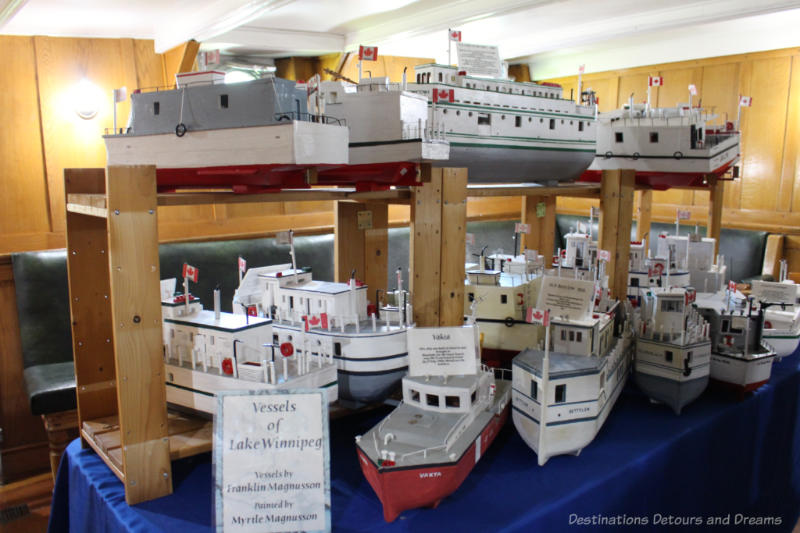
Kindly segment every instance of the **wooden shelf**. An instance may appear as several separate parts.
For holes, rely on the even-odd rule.
[[[168,412],[167,418],[168,428],[169,453],[170,459],[174,460],[211,451],[213,440],[213,423],[209,420],[180,413]],[[81,430],[81,435],[91,448],[93,448],[119,479],[125,483],[120,428],[118,416],[114,415],[93,420],[84,421]]]
[[[537,184],[469,184],[467,187],[467,197],[523,196],[559,196],[582,197],[591,197],[600,198],[601,185],[598,183],[569,183],[569,184],[550,186],[544,186]]]

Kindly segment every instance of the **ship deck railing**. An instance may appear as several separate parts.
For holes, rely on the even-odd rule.
[[[297,121],[301,121],[325,124],[331,124],[335,125],[346,126],[346,120],[326,115],[307,113],[308,112],[287,111],[285,112],[278,112],[274,114],[274,119],[278,122]]]

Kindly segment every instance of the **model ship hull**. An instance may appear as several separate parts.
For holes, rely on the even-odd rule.
[[[338,397],[338,389],[336,367],[328,363],[319,368],[316,362],[312,362],[310,372],[304,375],[294,376],[289,381],[275,384],[238,378],[230,376],[208,373],[171,363],[165,364],[167,402],[176,405],[211,414],[217,413],[216,392],[230,390],[260,390],[277,391],[301,388],[306,389],[322,389],[325,393],[329,404],[335,402]]]
[[[686,346],[659,342],[644,338],[638,338],[636,342],[636,356],[634,377],[637,385],[650,399],[668,405],[676,414],[680,414],[683,407],[694,401],[707,387],[709,379],[711,342],[708,341]],[[665,363],[665,354],[668,350],[672,355],[673,361],[684,362],[677,366]]]
[[[435,507],[446,497],[453,493],[462,483],[494,440],[508,418],[509,403],[506,399],[504,406],[500,412],[494,414],[475,436],[471,445],[455,461],[430,465],[395,467],[382,467],[375,463],[358,444],[357,451],[362,471],[383,505],[384,519],[389,522],[394,521],[403,511],[421,507]],[[498,397],[502,393],[498,389]]]
[[[746,357],[739,355],[730,355],[712,352],[710,372],[711,379],[724,385],[735,389],[742,393],[753,391],[769,381],[773,361],[776,355],[774,351],[765,349],[759,353]]]
[[[762,338],[774,348],[777,357],[780,358],[794,354],[800,344],[800,332],[775,330],[771,329],[764,329]]]
[[[609,357],[605,387],[598,398],[576,403],[570,402],[565,405],[553,404],[547,405],[547,419],[544,437],[545,449],[540,449],[541,414],[542,406],[539,400],[533,398],[524,391],[524,384],[529,383],[533,376],[531,368],[514,361],[514,388],[512,392],[512,419],[517,430],[525,443],[535,451],[541,466],[552,456],[567,454],[579,455],[582,449],[592,442],[607,418],[621,393],[630,371],[630,339],[618,338],[613,349],[616,353]],[[599,373],[591,377],[597,378]]]
[[[403,327],[393,327],[386,329],[383,325],[378,332],[372,332],[366,321],[360,333],[342,333],[334,329],[327,331],[315,328],[303,333],[302,328],[279,323],[273,323],[273,331],[278,337],[280,344],[295,342],[295,352],[302,353],[306,342],[313,357],[319,354],[332,357],[338,369],[338,398],[343,402],[358,405],[382,401],[396,389],[408,370],[406,331]],[[295,341],[305,337],[305,341]],[[340,347],[337,354],[337,343]]]

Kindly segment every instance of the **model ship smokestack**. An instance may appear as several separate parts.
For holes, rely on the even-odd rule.
[[[214,290],[213,294],[214,300],[214,313],[215,321],[220,321],[220,300],[221,292],[218,285]]]

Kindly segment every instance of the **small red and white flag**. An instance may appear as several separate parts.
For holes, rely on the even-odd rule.
[[[734,280],[730,280],[728,284],[728,287],[729,291],[734,292],[736,291],[736,283]]]
[[[549,310],[542,310],[532,307],[528,307],[526,315],[526,322],[534,324],[540,324],[544,326],[549,326],[550,321]]]
[[[649,76],[648,79],[648,85],[652,87],[653,86],[663,86],[663,77],[661,76]]]
[[[739,105],[741,107],[750,107],[752,104],[752,97],[750,96],[740,96]]]
[[[187,278],[196,283],[198,282],[199,273],[199,269],[188,264],[184,262],[182,272],[184,278]]]
[[[326,329],[328,329],[328,317],[327,313],[321,313],[320,316],[320,324],[321,328]]]
[[[451,103],[454,102],[454,89],[439,89],[433,88],[432,99],[433,103],[440,102],[447,102]]]
[[[677,215],[676,215],[678,220],[689,220],[691,217],[691,210],[677,209]]]
[[[578,71],[581,75],[582,74],[585,72],[585,64],[581,64],[578,69]]]
[[[246,269],[246,261],[243,257],[238,257],[238,266],[239,272],[244,273],[245,273]]]
[[[601,249],[599,249],[597,254],[598,260],[610,261],[611,257],[610,251]]]
[[[251,305],[246,308],[247,315],[250,316],[256,317],[258,316],[258,312],[257,307],[256,305]]]
[[[519,233],[530,234],[530,225],[528,224],[520,223],[516,223],[514,232]]]
[[[378,46],[367,46],[359,45],[359,60],[364,61],[376,61],[378,56]]]
[[[448,29],[449,37],[449,41],[461,42],[462,38],[462,32],[459,30]]]
[[[688,89],[691,95],[696,96],[697,94],[697,89],[695,84],[689,84]]]

